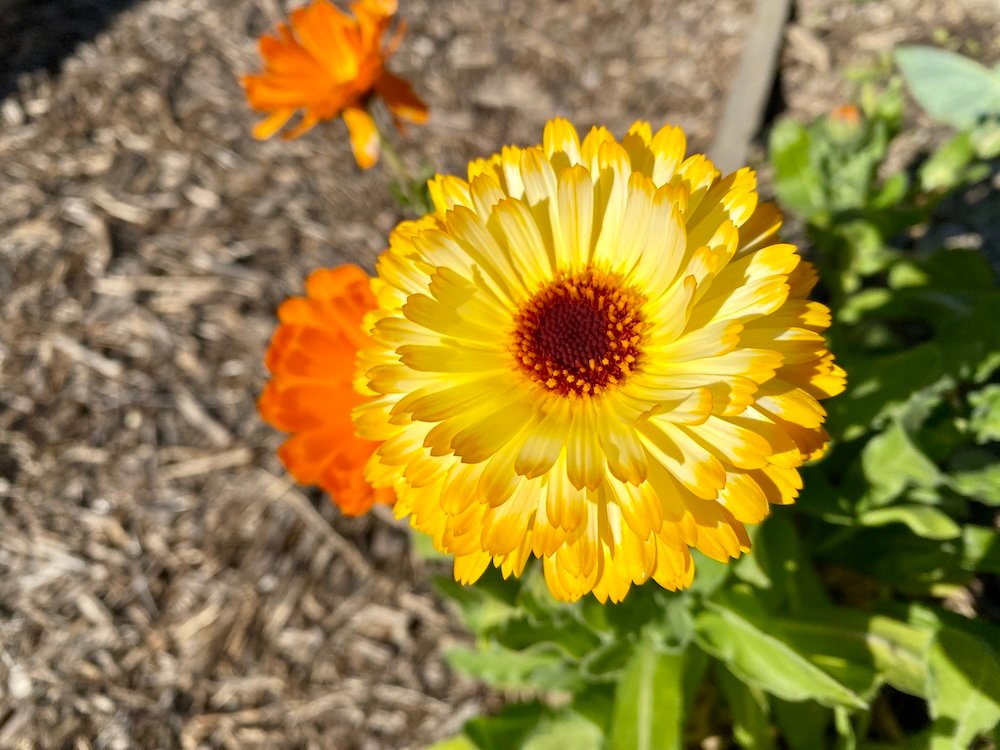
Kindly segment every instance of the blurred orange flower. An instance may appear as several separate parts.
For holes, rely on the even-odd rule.
[[[830,113],[830,117],[835,120],[854,125],[860,122],[862,115],[860,110],[855,104],[843,104],[833,109]]]
[[[397,127],[402,129],[402,120],[420,124],[427,120],[427,106],[415,95],[409,83],[385,70],[385,64],[397,47],[406,25],[400,23],[391,39],[383,46],[383,37],[396,11],[396,0],[361,0],[352,4],[353,17],[341,11],[328,0],[314,0],[310,5],[291,11],[288,24],[279,23],[276,36],[265,34],[259,38],[259,50],[265,65],[264,73],[243,76],[242,82],[251,108],[270,114],[254,128],[254,136],[260,139],[270,138],[284,126],[299,109],[303,111],[301,122],[284,134],[284,138],[297,138],[321,121],[342,115],[349,130],[354,155],[360,167],[365,170],[377,162],[379,150],[379,135],[374,121],[365,107],[367,100],[375,93],[383,99],[395,118]]]
[[[272,376],[257,404],[264,421],[292,435],[279,449],[278,456],[299,483],[320,485],[346,515],[359,515],[369,511],[374,503],[394,503],[393,490],[373,488],[364,477],[364,466],[379,443],[357,437],[351,418],[352,407],[368,399],[353,388],[356,352],[371,343],[361,323],[366,313],[377,306],[368,275],[357,266],[347,265],[332,269],[317,269],[306,281],[306,296],[287,299],[278,309],[279,324],[264,360]]]

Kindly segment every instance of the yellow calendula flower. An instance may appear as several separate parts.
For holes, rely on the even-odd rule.
[[[541,147],[511,148],[469,167],[468,180],[439,176],[430,183],[436,214],[398,226],[378,263],[377,310],[370,314],[373,346],[360,352],[360,390],[372,397],[354,411],[361,437],[381,443],[366,466],[369,481],[397,493],[395,510],[455,558],[455,577],[474,582],[491,562],[506,575],[519,575],[532,555],[542,558],[546,582],[556,597],[572,601],[591,591],[600,600],[620,601],[632,585],[651,579],[671,590],[689,585],[694,574],[690,548],[724,562],[750,549],[744,524],[762,521],[772,504],[792,503],[802,484],[796,467],[826,449],[822,400],[843,390],[844,378],[820,334],[830,323],[829,309],[806,298],[817,277],[793,246],[776,241],[781,216],[773,204],[758,204],[754,172],[745,168],[724,178],[702,154],[685,158],[685,137],[678,128],[636,123],[619,143],[605,128],[593,128],[582,142],[569,122],[548,122]]]

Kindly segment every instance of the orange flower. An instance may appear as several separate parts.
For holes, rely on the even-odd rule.
[[[332,269],[321,269],[312,273],[306,283],[306,296],[287,299],[278,310],[279,323],[264,360],[273,376],[257,403],[264,421],[292,436],[278,449],[279,458],[300,483],[320,485],[346,515],[359,515],[369,511],[374,502],[393,504],[394,496],[392,489],[374,489],[364,478],[364,465],[380,443],[357,438],[351,418],[352,407],[368,399],[353,390],[356,352],[371,343],[361,324],[366,313],[377,306],[367,274],[357,266],[347,265]]]
[[[385,63],[398,46],[404,27],[403,23],[384,47],[381,40],[396,11],[396,0],[360,0],[352,5],[353,17],[339,10],[328,0],[314,0],[310,5],[291,11],[289,24],[278,24],[277,36],[261,35],[258,48],[265,64],[264,73],[243,76],[242,83],[252,109],[271,114],[254,128],[255,138],[266,139],[278,132],[299,109],[304,111],[299,124],[284,134],[285,139],[298,137],[320,122],[342,115],[349,130],[355,158],[362,169],[370,168],[378,159],[379,135],[372,117],[365,108],[366,102],[374,93],[382,97],[395,118],[397,127],[402,129],[402,120],[423,124],[427,118],[427,107],[414,93],[407,82],[384,69]]]
[[[833,109],[829,115],[832,119],[852,125],[858,124],[861,119],[861,111],[855,104],[843,104]]]

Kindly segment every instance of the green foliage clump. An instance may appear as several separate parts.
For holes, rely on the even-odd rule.
[[[914,172],[886,171],[886,158],[903,122],[902,85],[863,91],[858,109],[843,109],[806,126],[784,121],[771,132],[771,159],[779,201],[803,224],[835,315],[830,344],[849,377],[848,392],[830,402],[831,450],[823,460],[804,469],[805,489],[796,507],[779,509],[753,532],[754,553],[727,567],[697,555],[695,585],[675,594],[650,585],[633,589],[623,604],[602,606],[589,597],[573,605],[553,602],[535,568],[519,581],[503,581],[493,569],[472,589],[441,581],[477,639],[476,648],[451,651],[451,662],[459,670],[533,700],[511,703],[497,715],[472,719],[461,736],[440,744],[436,750],[644,750],[692,747],[711,735],[748,750],[839,748],[968,748],[1000,745],[1000,601],[1000,538],[995,525],[1000,504],[1000,383],[1000,293],[989,261],[976,250],[915,251],[908,238],[949,194],[989,173],[984,160],[1000,154],[1000,72],[944,52],[907,47],[897,57],[910,91],[929,114],[961,129]],[[992,611],[976,612],[974,597],[992,585]]]

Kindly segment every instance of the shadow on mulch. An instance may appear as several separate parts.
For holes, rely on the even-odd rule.
[[[136,0],[0,0],[0,100],[17,90],[17,79],[21,74],[39,71],[58,72],[64,59],[71,55],[80,43],[90,41],[107,26],[117,14],[134,4]]]

